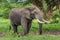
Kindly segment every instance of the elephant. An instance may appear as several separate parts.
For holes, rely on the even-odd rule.
[[[9,16],[11,26],[13,27],[14,33],[18,33],[17,26],[20,25],[21,25],[23,29],[23,33],[21,34],[25,35],[28,34],[31,27],[31,24],[33,19],[37,19],[39,26],[39,34],[42,34],[42,24],[46,22],[47,24],[47,21],[45,20],[43,20],[43,12],[36,7],[30,7],[24,8],[20,8],[16,7],[18,8],[14,8],[10,11]]]

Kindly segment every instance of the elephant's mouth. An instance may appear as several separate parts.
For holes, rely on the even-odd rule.
[[[43,19],[41,22],[39,19],[36,20],[40,23],[50,23],[50,21],[47,21]]]

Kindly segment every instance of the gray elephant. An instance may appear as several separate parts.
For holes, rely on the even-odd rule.
[[[23,29],[23,33],[24,35],[29,33],[30,27],[31,29],[31,24],[33,19],[36,18],[39,24],[39,33],[42,34],[42,23],[48,22],[44,20],[43,19],[43,12],[41,11],[36,7],[29,7],[27,8],[13,8],[10,13],[9,16],[11,24],[12,28],[13,26],[14,32],[14,33],[18,33],[17,28],[18,25],[21,25]]]

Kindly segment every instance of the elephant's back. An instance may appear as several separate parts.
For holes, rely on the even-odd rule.
[[[19,13],[21,9],[17,8],[13,8],[10,12],[9,15],[10,21],[14,24],[18,24],[16,25],[20,24],[21,18],[21,17],[20,13]]]

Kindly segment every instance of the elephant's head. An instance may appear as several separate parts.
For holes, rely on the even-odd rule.
[[[36,18],[39,23],[49,23],[49,21],[44,20],[43,17],[43,12],[36,7],[31,8],[27,9],[30,10],[31,14],[32,19],[33,18]]]

